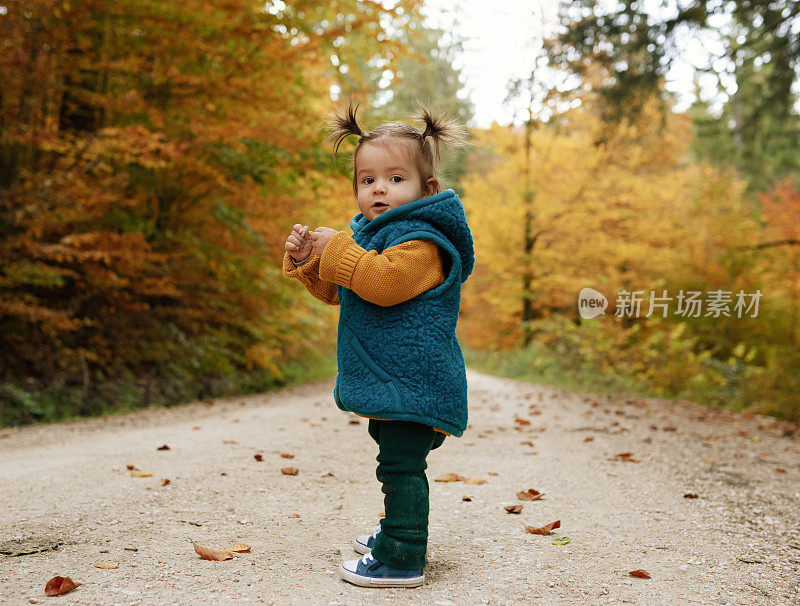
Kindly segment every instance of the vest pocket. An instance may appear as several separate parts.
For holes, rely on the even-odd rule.
[[[388,395],[399,411],[401,400],[399,391],[391,375],[382,368],[371,358],[358,339],[350,330],[346,330],[346,336],[347,342],[359,361],[388,391]]]

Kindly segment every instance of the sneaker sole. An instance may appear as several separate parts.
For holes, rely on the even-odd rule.
[[[409,588],[421,586],[424,582],[424,574],[420,576],[401,579],[393,578],[375,578],[365,577],[352,572],[341,566],[339,570],[341,578],[353,584],[364,587]]]
[[[370,548],[360,543],[356,540],[354,540],[353,543],[353,549],[358,553],[364,555],[370,552],[371,550]]]

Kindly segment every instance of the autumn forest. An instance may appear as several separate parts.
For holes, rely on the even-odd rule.
[[[478,128],[456,63],[463,41],[428,24],[421,0],[252,2],[52,0],[0,1],[0,427],[259,391],[335,374],[336,308],[327,307],[280,274],[285,240],[294,222],[343,230],[357,210],[350,180],[352,140],[335,157],[322,129],[324,113],[351,100],[359,103],[366,125],[410,116],[418,99],[471,125],[469,146],[443,157],[443,187],[454,187],[464,204],[475,241],[476,267],[463,290],[458,333],[469,367],[588,392],[630,392],[800,420],[800,122],[797,97],[800,9],[795,3],[692,3],[657,19],[636,2],[620,1],[615,12],[601,15],[589,0],[566,3],[529,76],[509,84],[508,96],[526,101],[530,110],[515,124]],[[677,35],[719,32],[726,62],[718,82],[731,84],[715,104],[699,96],[680,112],[664,78],[680,51]],[[584,288],[606,298],[604,314],[588,318],[578,300]]]

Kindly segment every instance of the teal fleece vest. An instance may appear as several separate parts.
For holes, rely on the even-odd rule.
[[[451,188],[435,195],[387,211],[370,221],[360,212],[350,222],[354,240],[363,248],[381,253],[387,248],[412,239],[426,239],[434,242],[445,251],[444,283],[402,303],[386,307],[368,302],[346,288],[338,286],[340,309],[337,343],[338,373],[333,397],[340,409],[371,417],[419,422],[460,437],[467,426],[467,386],[463,356],[455,331],[460,305],[461,284],[466,281],[474,266],[473,241],[461,201]]]

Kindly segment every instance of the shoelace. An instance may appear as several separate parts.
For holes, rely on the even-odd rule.
[[[376,539],[377,535],[380,531],[381,527],[380,526],[376,526],[375,528],[375,532],[372,534],[372,538],[375,539]]]
[[[361,561],[364,565],[368,565],[370,564],[370,560],[374,562],[374,559],[369,552],[365,554],[361,560]]]

